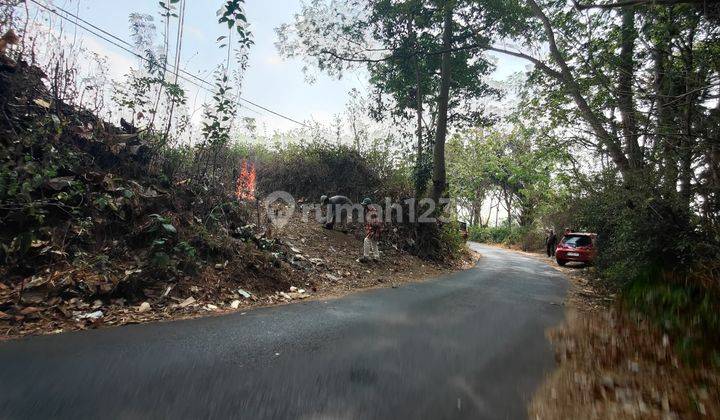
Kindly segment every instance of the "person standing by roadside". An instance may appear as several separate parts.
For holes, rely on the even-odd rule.
[[[557,237],[553,229],[549,229],[548,235],[546,239],[546,249],[548,257],[554,257],[557,244]]]
[[[364,210],[365,228],[365,236],[363,246],[363,256],[358,261],[365,263],[372,261],[377,262],[380,257],[378,242],[379,242],[382,230],[382,218],[376,207],[369,198],[365,198],[361,204]]]

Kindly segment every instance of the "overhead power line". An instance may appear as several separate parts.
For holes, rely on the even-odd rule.
[[[77,26],[122,50],[148,63],[157,64],[133,50],[134,46],[118,36],[104,29],[99,27],[75,14],[57,6],[50,6],[42,3],[36,0],[30,0],[32,3],[70,23]],[[163,69],[177,69],[178,73],[182,73],[179,77],[191,84],[210,93],[214,93],[212,88],[213,84],[181,68],[165,63]],[[276,116],[305,127],[309,127],[304,123],[296,120],[245,98],[238,96],[239,100]],[[65,14],[61,14],[58,10]]]
[[[116,47],[148,63],[155,65],[160,63],[154,62],[121,44],[124,44],[133,49],[132,45],[118,37],[82,19],[71,13],[59,8],[58,9],[96,29],[106,35],[100,34],[89,28],[59,13],[54,9],[35,0],[30,0],[31,2],[66,21],[71,23],[90,33]],[[179,74],[178,77],[196,87],[210,93],[214,93],[212,89],[206,86],[202,85],[187,77]],[[180,69],[181,73],[189,75],[201,82],[210,85],[210,83]],[[166,71],[174,66],[166,64],[160,66]],[[250,108],[246,109],[259,114],[258,112]]]

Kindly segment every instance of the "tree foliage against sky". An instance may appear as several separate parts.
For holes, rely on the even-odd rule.
[[[513,128],[484,130],[480,129],[467,130],[456,134],[448,143],[448,166],[450,175],[452,196],[458,200],[458,204],[467,208],[471,225],[487,226],[491,213],[485,208],[486,220],[482,218],[482,211],[488,199],[495,200],[504,207],[506,214],[505,222],[510,228],[514,224],[529,228],[556,198],[553,190],[559,188],[558,178],[554,175],[567,158],[566,152],[550,146],[542,134],[533,128],[525,127],[518,122]]]
[[[513,39],[523,45],[522,51],[547,51],[547,56],[534,56],[515,50],[507,52],[533,61],[536,69],[530,80],[536,87],[536,95],[529,99],[530,104],[545,111],[557,127],[572,131],[572,136],[590,145],[593,151],[609,157],[628,188],[642,189],[671,203],[680,212],[700,212],[717,228],[719,163],[717,147],[718,93],[720,73],[719,27],[703,8],[695,4],[649,5],[580,10],[569,3],[528,1],[516,4],[531,14],[514,32]]]
[[[554,198],[560,195],[580,202],[575,223],[599,231],[613,253],[632,244],[647,251],[639,261],[620,263],[619,273],[648,264],[693,264],[687,255],[688,244],[706,241],[718,243],[720,227],[720,48],[720,30],[713,9],[689,2],[617,5],[607,1],[584,8],[570,2],[529,0],[460,2],[376,1],[368,3],[316,0],[303,10],[293,25],[279,28],[281,51],[287,56],[299,56],[316,69],[338,76],[361,65],[368,73],[377,98],[375,109],[379,114],[416,122],[416,176],[429,161],[434,169],[432,197],[445,192],[444,142],[448,127],[462,130],[463,122],[480,127],[485,116],[475,103],[480,96],[495,93],[483,82],[492,68],[484,54],[489,51],[525,59],[534,66],[524,87],[521,106],[510,129],[479,137],[472,130],[451,141],[451,192],[477,209],[489,190],[498,191],[507,211],[506,222],[528,225],[542,218],[541,208],[553,213]],[[564,170],[549,175],[560,152],[568,150]],[[425,151],[427,143],[434,146],[432,160]],[[532,133],[518,125],[519,120],[534,128]],[[648,242],[631,234],[639,231]],[[422,192],[422,178],[415,191]]]
[[[446,188],[443,147],[448,126],[479,125],[488,122],[477,100],[484,96],[498,94],[482,76],[490,73],[494,68],[482,51],[473,46],[486,41],[477,28],[489,26],[488,16],[480,5],[473,1],[418,1],[395,2],[387,0],[367,2],[333,0],[329,2],[315,0],[304,7],[293,23],[284,25],[277,30],[279,37],[278,48],[283,56],[302,58],[307,64],[307,69],[316,68],[338,77],[348,70],[360,67],[368,71],[376,99],[375,114],[379,118],[389,116],[404,122],[415,120],[416,152],[416,193],[422,194],[427,177],[429,162],[434,169],[433,195],[442,195]],[[425,153],[429,145],[433,146],[434,155],[431,161]]]

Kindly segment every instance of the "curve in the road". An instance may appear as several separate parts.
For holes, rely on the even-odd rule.
[[[342,418],[433,419],[478,418],[525,418],[528,400],[546,373],[554,368],[554,358],[544,330],[560,322],[564,313],[561,304],[568,286],[560,273],[540,261],[504,250],[473,244],[483,256],[475,268],[426,282],[356,293],[342,298],[254,310],[247,313],[174,322],[122,327],[24,339],[0,344],[0,418],[294,418],[311,419]]]

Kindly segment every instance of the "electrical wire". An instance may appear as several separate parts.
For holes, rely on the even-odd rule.
[[[68,11],[56,6],[50,6],[42,3],[36,0],[29,0],[33,3],[45,10],[77,26],[101,39],[146,62],[150,63],[152,61],[130,49],[134,47],[130,43],[115,35]],[[212,87],[213,84],[199,77],[180,68],[176,68],[178,73],[183,73],[178,77],[193,85],[210,93],[215,93],[211,88],[198,84],[200,82]],[[276,116],[305,127],[309,127],[308,125],[245,98],[238,96],[239,100]],[[167,67],[175,67],[166,63],[164,68],[167,72]],[[90,29],[77,22],[81,22],[93,29]],[[69,19],[67,16],[73,17],[75,20]],[[247,108],[249,110],[257,113],[257,111]],[[58,10],[67,15],[62,15]],[[194,82],[191,78],[198,81]]]

